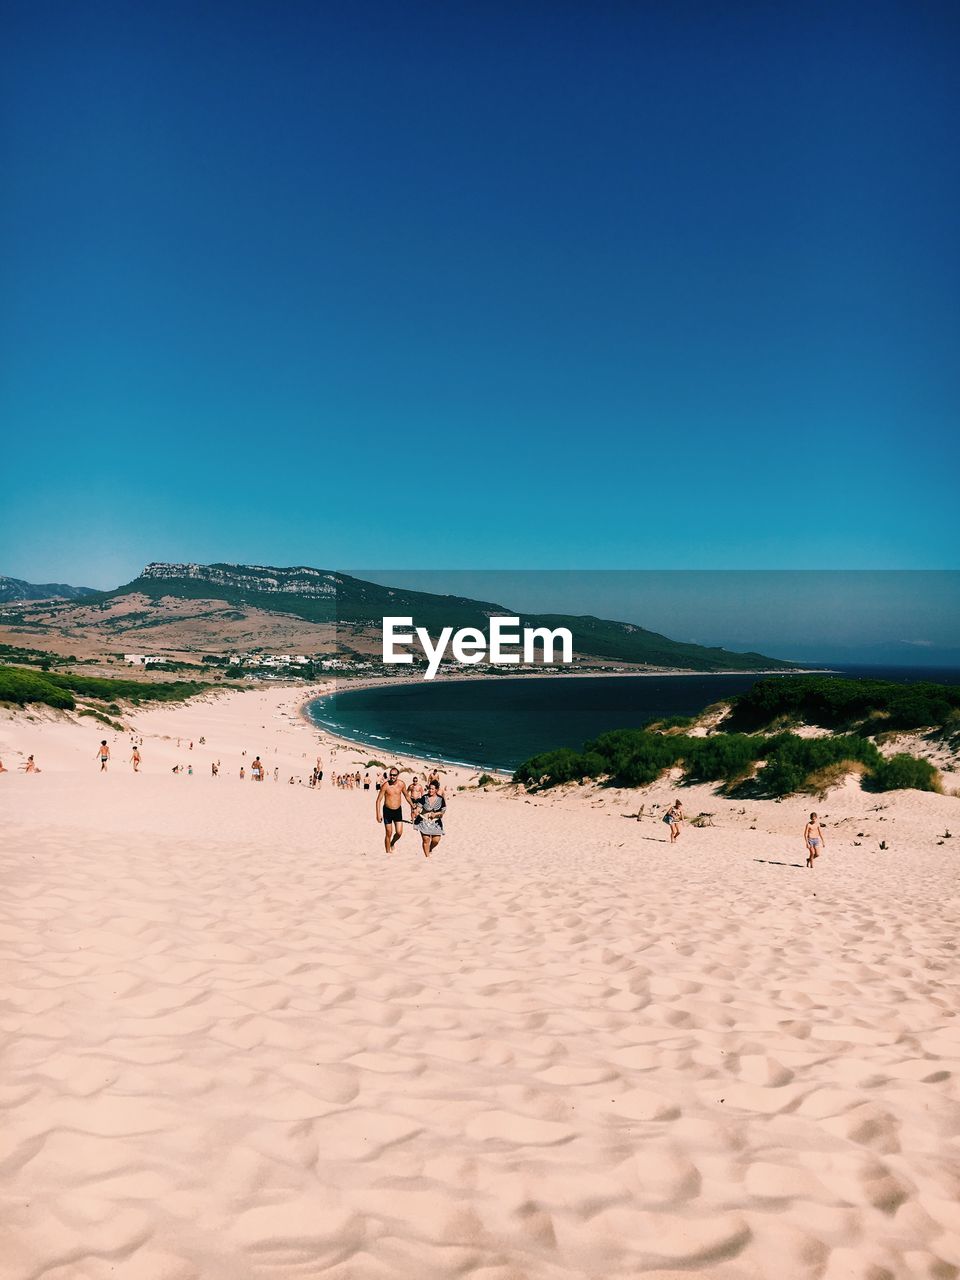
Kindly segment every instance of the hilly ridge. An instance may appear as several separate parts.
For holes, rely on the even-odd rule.
[[[577,654],[616,662],[703,671],[790,670],[796,665],[757,653],[739,653],[676,641],[634,624],[587,616],[522,613],[502,604],[463,597],[387,587],[343,573],[304,566],[287,568],[225,564],[170,564],[151,563],[131,582],[84,602],[89,604],[119,602],[128,597],[146,598],[149,602],[221,600],[236,610],[251,609],[338,628],[341,640],[376,628],[378,640],[382,617],[389,615],[410,616],[433,633],[444,626],[473,627],[486,631],[491,616],[520,616],[521,626],[569,627]]]
[[[0,603],[57,599],[73,600],[97,594],[96,589],[60,583],[37,584],[9,576],[0,575]]]

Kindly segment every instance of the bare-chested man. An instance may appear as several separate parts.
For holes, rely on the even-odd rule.
[[[403,834],[403,821],[402,800],[407,799],[409,804],[409,797],[405,783],[399,781],[399,772],[397,768],[391,768],[386,780],[378,791],[376,798],[376,819],[378,823],[383,822],[385,827],[385,850],[389,855]]]
[[[107,772],[108,764],[110,757],[110,749],[106,740],[101,740],[101,744],[97,751],[96,756],[100,761],[101,767],[101,772]]]

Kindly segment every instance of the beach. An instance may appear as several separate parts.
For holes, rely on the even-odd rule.
[[[867,794],[852,780],[826,797],[733,803],[704,787],[660,783],[641,792],[574,786],[532,797],[507,786],[478,789],[475,770],[446,768],[447,834],[428,862],[410,825],[390,859],[374,819],[374,792],[334,790],[329,775],[388,758],[320,733],[301,716],[304,690],[274,686],[123,715],[143,739],[141,774],[131,771],[129,737],[43,709],[0,716],[3,899],[0,915],[4,1234],[0,1280],[260,1280],[274,1277],[544,1279],[710,1276],[710,1280],[945,1280],[960,1273],[960,985],[957,944],[960,805],[955,796],[914,792]],[[688,815],[712,815],[671,847],[658,814],[679,794]],[[802,829],[811,807],[821,814],[828,846],[812,872],[803,867]],[[263,784],[238,778],[258,752],[268,769]],[[327,776],[319,790],[304,785],[319,753]],[[104,736],[113,753],[106,776],[94,757]],[[17,771],[32,752],[43,773]]]

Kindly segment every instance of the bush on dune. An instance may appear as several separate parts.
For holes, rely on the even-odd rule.
[[[904,789],[913,789],[932,792],[942,792],[942,779],[938,770],[927,760],[901,753],[881,761],[872,771],[868,784],[870,789],[885,791]]]
[[[727,794],[777,798],[801,792],[818,792],[837,784],[852,771],[865,774],[872,789],[887,790],[908,787],[937,791],[940,777],[928,762],[904,755],[886,760],[872,741],[857,734],[835,734],[810,739],[787,731],[768,737],[725,732],[705,737],[661,733],[647,729],[624,729],[608,732],[587,743],[581,753],[569,747],[539,754],[519,765],[514,780],[529,786],[552,786],[585,778],[607,778],[613,784],[629,787],[647,786],[673,767],[681,766],[686,783],[717,782]]]
[[[44,672],[12,667],[0,666],[0,702],[11,702],[21,706],[31,703],[38,703],[65,710],[75,710],[77,695],[116,705],[116,700],[121,699],[136,704],[149,701],[182,701],[209,688],[207,684],[193,681],[149,682]]]
[[[7,702],[22,706],[31,703],[41,703],[57,709],[72,710],[76,708],[76,702],[70,692],[54,684],[50,676],[44,673],[8,667],[0,667],[0,702]]]
[[[537,786],[543,784],[551,786],[573,781],[579,781],[584,777],[596,777],[603,774],[605,767],[601,757],[584,752],[578,752],[570,748],[561,748],[533,756],[518,767],[514,775],[514,780],[529,785]]]
[[[825,676],[800,676],[760,680],[748,691],[735,699],[724,725],[724,729],[754,731],[767,728],[781,718],[833,729],[845,726],[859,726],[863,733],[887,729],[913,729],[943,725],[960,705],[960,687],[923,682],[906,685],[884,680],[856,680]]]

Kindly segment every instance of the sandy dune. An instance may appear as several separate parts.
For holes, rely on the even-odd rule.
[[[456,790],[470,775],[449,775],[449,833],[429,863],[410,828],[392,860],[384,856],[371,795],[238,780],[241,751],[258,752],[285,777],[305,775],[318,743],[287,689],[138,714],[146,772],[133,777],[120,738],[106,778],[93,759],[100,728],[18,718],[0,721],[0,754],[9,769],[34,750],[45,773],[0,776],[2,822],[0,1160],[4,1198],[1,1280],[212,1280],[430,1278],[710,1277],[719,1280],[946,1280],[960,1274],[960,1016],[958,948],[960,801],[913,793],[878,800],[851,787],[824,802],[830,846],[814,873],[803,870],[800,837],[808,800],[735,807],[697,787],[681,791],[689,811],[713,810],[717,826],[689,830],[671,851],[656,821],[625,821],[638,796],[588,790],[552,799]],[[195,764],[194,777],[169,772],[175,761]],[[648,806],[669,796],[665,786],[641,797]],[[341,747],[340,764],[369,757]]]

